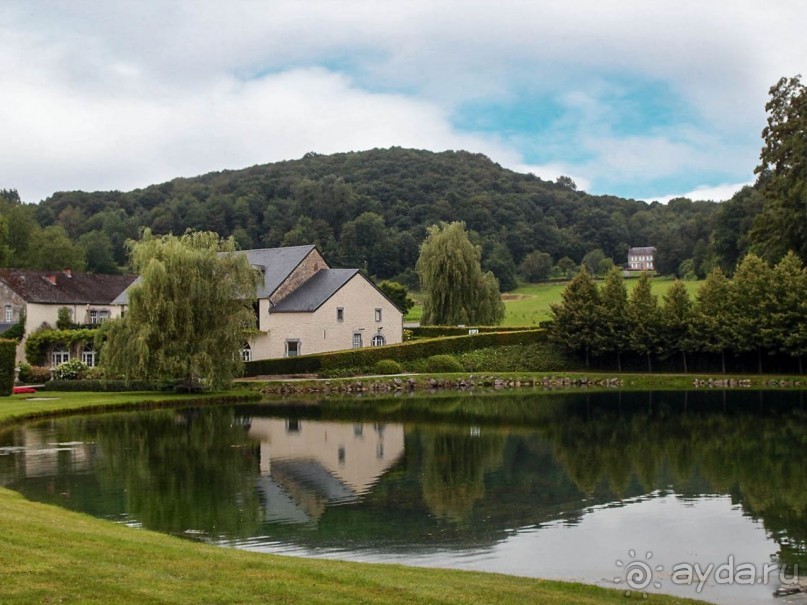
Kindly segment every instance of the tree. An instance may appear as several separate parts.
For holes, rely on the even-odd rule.
[[[519,267],[519,273],[524,280],[530,283],[536,283],[548,279],[552,268],[552,258],[548,253],[535,250],[525,256]]]
[[[693,324],[693,305],[686,287],[681,281],[676,280],[664,297],[664,303],[661,309],[661,340],[663,352],[668,356],[680,351],[682,357],[684,373],[688,372],[687,353],[693,350],[695,343],[692,336]]]
[[[71,241],[63,228],[57,225],[52,225],[41,229],[35,229],[31,234],[31,239],[28,247],[26,267],[43,270],[56,270],[69,268],[78,271],[84,270],[85,264],[85,251],[78,243]]]
[[[767,124],[762,133],[764,143],[760,156],[760,163],[755,170],[757,177],[756,185],[765,199],[763,210],[755,220],[751,235],[754,250],[769,260],[778,260],[791,248],[803,259],[807,257],[807,87],[801,83],[800,76],[788,78],[782,78],[769,90],[770,98],[765,107],[768,114]]]
[[[506,246],[502,243],[494,243],[488,251],[483,264],[485,270],[492,272],[499,282],[501,291],[506,292],[516,289],[518,285],[516,278],[516,267],[512,255]]]
[[[630,325],[628,314],[628,296],[621,270],[613,266],[606,277],[600,292],[602,308],[603,351],[616,353],[618,370],[622,372],[622,353],[628,349]]]
[[[642,272],[638,282],[631,292],[628,303],[628,315],[630,322],[629,341],[631,350],[647,357],[648,371],[652,373],[652,365],[651,356],[659,352],[660,348],[660,318],[657,297],[651,292],[651,278],[649,272]]]
[[[584,264],[592,275],[599,275],[600,263],[606,259],[606,256],[602,249],[597,248],[589,252],[583,257],[582,264]]]
[[[772,308],[770,318],[773,342],[779,351],[799,359],[799,372],[803,374],[803,357],[807,352],[807,323],[804,319],[807,315],[807,275],[801,261],[793,252],[789,252],[774,268],[772,293]]]
[[[709,274],[697,294],[695,311],[693,319],[693,338],[700,344],[700,349],[706,352],[721,354],[722,373],[726,374],[725,354],[730,342],[730,334],[727,326],[730,321],[730,299],[732,288],[732,284],[726,277],[720,267],[715,267]]]
[[[102,363],[113,372],[125,374],[129,379],[164,380],[180,380],[185,387],[192,388],[202,379],[212,388],[224,387],[240,371],[242,364],[240,353],[244,340],[244,330],[255,323],[254,306],[259,275],[250,265],[246,256],[236,253],[235,242],[230,238],[225,240],[211,232],[187,232],[181,236],[167,235],[156,237],[146,228],[140,242],[130,242],[132,267],[140,276],[140,281],[128,289],[129,307],[125,317],[104,323],[105,341],[101,353]]]
[[[555,343],[571,351],[584,353],[587,368],[589,367],[591,355],[600,353],[604,345],[601,298],[594,279],[583,265],[580,270],[563,291],[561,304],[551,304],[553,320],[551,336]]]
[[[461,324],[484,325],[498,325],[504,317],[504,307],[495,278],[490,272],[483,275],[480,264],[480,250],[470,242],[463,222],[454,222],[447,224],[433,225],[427,231],[427,236],[421,246],[417,269],[425,296],[423,318],[424,325],[454,325]]]
[[[562,257],[558,262],[556,266],[557,272],[560,277],[571,278],[577,268],[576,264],[571,258],[567,257]]]
[[[91,272],[111,274],[118,273],[118,268],[113,256],[113,250],[112,243],[108,235],[102,231],[91,231],[86,233],[79,238],[79,243],[83,248],[85,252],[86,269]]]
[[[748,254],[739,264],[733,278],[733,286],[731,290],[730,319],[728,326],[731,336],[731,346],[736,353],[756,352],[758,361],[758,372],[762,374],[762,351],[771,348],[773,334],[770,324],[771,309],[770,300],[770,293],[772,286],[772,271],[769,265],[755,254]]]
[[[415,303],[414,299],[410,297],[405,286],[395,281],[383,280],[378,286],[381,291],[406,315]]]

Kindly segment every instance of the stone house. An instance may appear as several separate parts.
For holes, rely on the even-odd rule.
[[[78,273],[67,269],[60,271],[37,271],[17,269],[0,269],[0,310],[1,316],[0,330],[4,331],[24,318],[25,336],[17,349],[17,363],[25,362],[25,343],[28,335],[42,326],[56,327],[60,309],[67,308],[73,323],[91,326],[100,324],[107,319],[120,316],[123,309],[112,302],[135,280],[135,276]],[[68,346],[57,347],[49,353],[48,360],[51,365],[57,365],[76,356],[92,366],[96,365],[97,355],[90,345],[75,345],[75,349]]]
[[[242,357],[246,361],[303,355],[402,342],[403,328],[403,313],[367,278],[357,269],[332,269],[314,245],[246,250],[240,253],[246,254],[251,265],[261,272],[264,279],[257,292],[256,318],[257,332],[245,339]],[[124,292],[112,302],[123,307],[128,303],[128,295]]]
[[[655,265],[656,247],[633,247],[629,248],[627,269],[630,271],[655,271]]]

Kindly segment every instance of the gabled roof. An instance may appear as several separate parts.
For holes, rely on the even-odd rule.
[[[650,246],[645,247],[633,247],[629,248],[629,254],[652,254],[656,252],[656,247]]]
[[[359,269],[325,269],[318,272],[276,305],[271,308],[271,312],[312,312],[316,310],[352,278],[359,273]]]
[[[314,249],[315,245],[306,245],[275,248],[243,250],[251,265],[259,267],[264,271],[264,284],[258,287],[257,298],[266,298],[272,295],[276,290]]]
[[[68,271],[38,271],[15,269],[0,269],[0,280],[24,300],[30,303],[61,304],[110,304],[135,280],[135,276],[79,273]]]

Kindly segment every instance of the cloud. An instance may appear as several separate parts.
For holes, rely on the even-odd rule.
[[[680,198],[687,198],[696,201],[726,201],[744,187],[753,185],[753,181],[740,183],[722,184],[715,186],[700,186],[691,191],[679,194],[650,197],[644,200],[648,202],[656,201],[665,204],[673,199]]]
[[[487,154],[503,165],[551,178],[568,173],[585,189],[639,196],[645,191],[684,191],[697,183],[730,183],[749,178],[757,158],[767,90],[780,76],[796,74],[807,49],[801,26],[807,19],[807,4],[783,0],[774,7],[762,0],[603,2],[584,0],[524,2],[520,0],[412,2],[297,0],[250,1],[186,0],[146,3],[117,0],[40,1],[10,0],[0,5],[0,78],[0,124],[6,144],[0,154],[5,187],[18,187],[25,199],[36,200],[58,189],[130,188],[177,176],[297,157],[310,150],[323,153],[400,145],[438,150],[462,148]],[[471,131],[457,124],[458,112],[476,103],[506,105],[519,97],[548,99],[562,110],[539,132]]]

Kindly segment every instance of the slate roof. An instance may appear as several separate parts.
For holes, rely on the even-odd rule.
[[[257,298],[268,298],[280,286],[315,247],[314,245],[303,245],[278,248],[254,249],[242,251],[247,257],[251,265],[259,267],[264,271],[264,283],[258,286],[257,293]],[[114,304],[128,305],[128,293],[124,291],[115,299]]]
[[[318,308],[360,271],[356,269],[326,269],[318,272],[272,308],[270,312],[313,312]]]
[[[0,280],[27,302],[34,303],[67,304],[111,304],[136,278],[132,275],[116,275],[80,273],[67,271],[38,271],[15,269],[0,269]],[[49,278],[55,280],[54,285]]]
[[[315,247],[314,245],[305,245],[276,248],[252,249],[243,251],[252,265],[260,267],[265,271],[263,286],[258,286],[257,298],[268,298],[276,290]]]
[[[651,246],[649,247],[631,247],[628,253],[635,255],[648,255],[656,253],[656,247]]]
[[[0,334],[4,333],[11,328],[17,324],[15,323],[8,323],[0,322]]]

